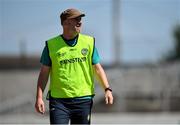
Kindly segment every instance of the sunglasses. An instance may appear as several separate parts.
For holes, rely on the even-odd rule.
[[[77,17],[73,19],[76,20],[78,22],[82,21],[81,20],[81,17]]]

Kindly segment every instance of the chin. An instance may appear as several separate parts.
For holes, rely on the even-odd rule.
[[[75,31],[78,33],[79,33],[82,31],[80,30]]]
[[[79,26],[77,29],[76,27],[76,32],[79,33],[81,32],[81,28]]]

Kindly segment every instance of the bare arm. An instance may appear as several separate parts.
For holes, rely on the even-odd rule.
[[[40,70],[39,76],[38,79],[37,88],[36,101],[35,105],[36,111],[43,114],[45,112],[45,108],[43,98],[43,93],[47,83],[49,77],[50,67],[43,65]]]
[[[107,79],[105,72],[101,65],[99,63],[94,65],[93,66],[94,70],[96,75],[102,86],[104,90],[107,88],[111,87],[110,86]],[[107,90],[106,92],[105,90],[105,98],[106,104],[113,104],[113,96],[111,91]]]

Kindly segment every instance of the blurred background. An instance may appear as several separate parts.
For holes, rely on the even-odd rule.
[[[0,123],[49,123],[48,110],[48,101],[46,101],[46,112],[44,116],[36,113],[34,107],[38,74],[41,66],[39,62],[42,51],[45,45],[46,40],[62,33],[59,16],[62,11],[68,8],[76,8],[87,14],[83,19],[83,28],[82,33],[94,36],[96,39],[96,45],[101,58],[101,63],[105,69],[108,78],[113,90],[114,98],[114,105],[110,106],[105,105],[103,91],[98,82],[96,82],[96,95],[94,99],[94,104],[92,118],[92,123],[122,123],[127,123],[131,124],[138,123],[150,124],[159,123],[165,124],[169,123],[176,124],[180,123],[180,32],[180,0],[89,0],[8,0],[0,0]],[[45,91],[44,98],[46,97],[48,86]]]

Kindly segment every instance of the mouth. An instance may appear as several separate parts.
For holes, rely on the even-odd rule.
[[[82,23],[80,22],[78,23],[77,23],[76,27],[81,27]]]

